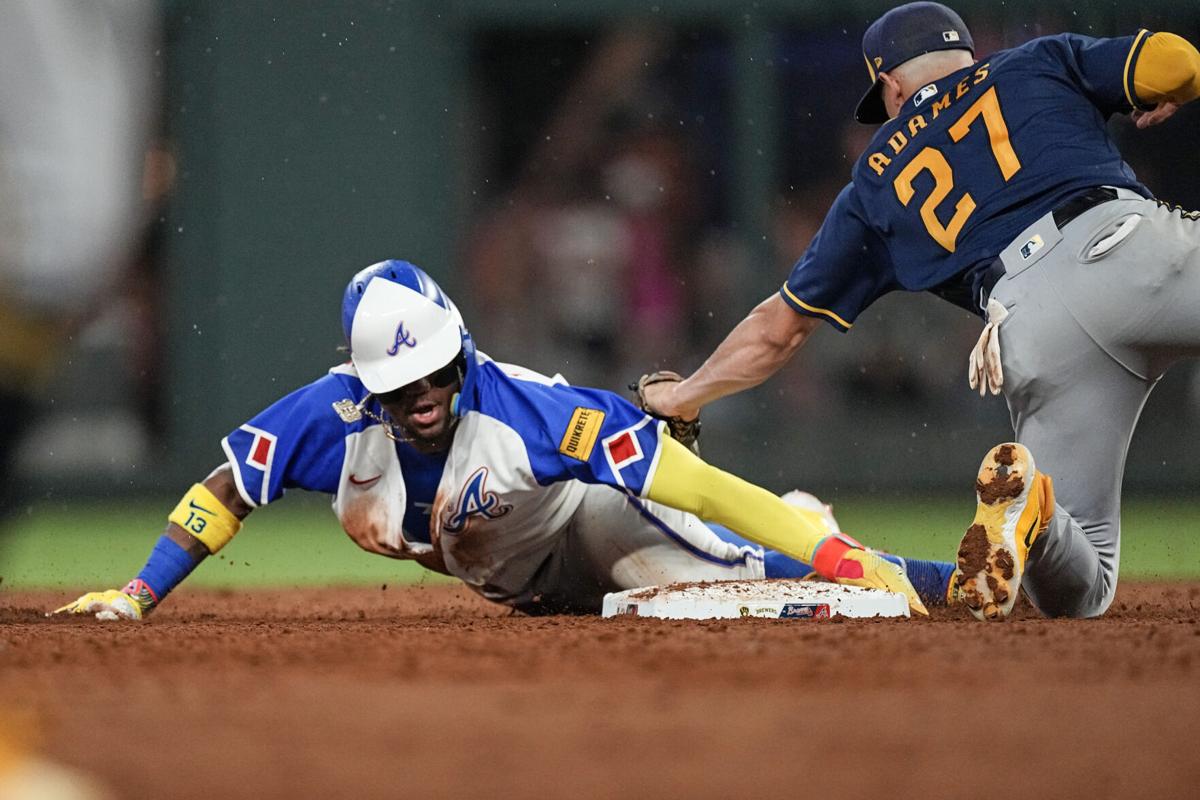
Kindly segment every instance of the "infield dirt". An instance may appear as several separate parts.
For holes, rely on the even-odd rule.
[[[1090,621],[1044,620],[1024,608],[1006,624],[978,624],[962,611],[936,610],[929,620],[676,622],[634,619],[520,618],[452,586],[235,593],[183,590],[143,625],[40,616],[71,597],[45,593],[0,592],[0,706],[33,712],[41,725],[43,754],[97,777],[119,797],[198,798],[609,798],[1186,797],[1200,785],[1200,584],[1126,584],[1106,618]]]

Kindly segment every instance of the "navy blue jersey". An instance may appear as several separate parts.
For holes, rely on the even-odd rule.
[[[977,282],[977,272],[996,257],[1023,229],[1073,195],[1100,185],[1128,188],[1149,197],[1106,131],[1106,120],[1113,114],[1141,106],[1131,87],[1138,55],[1149,34],[1145,30],[1134,36],[1106,40],[1068,34],[1036,39],[942,78],[916,92],[893,119],[883,125],[853,169],[852,182],[839,195],[810,246],[793,269],[780,294],[799,313],[823,318],[844,332],[873,301],[893,290],[933,290],[948,297],[979,297],[969,289]],[[962,303],[979,313],[977,304]]]

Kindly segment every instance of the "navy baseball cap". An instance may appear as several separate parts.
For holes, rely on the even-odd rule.
[[[891,10],[873,22],[863,36],[863,51],[872,85],[857,106],[855,117],[858,122],[866,124],[881,124],[889,118],[881,96],[882,84],[878,77],[878,73],[889,71],[903,63],[929,52],[964,48],[974,54],[974,45],[968,29],[957,13],[942,4],[934,2],[912,2]]]

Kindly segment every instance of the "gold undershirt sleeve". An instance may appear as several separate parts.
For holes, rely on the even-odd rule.
[[[1138,100],[1147,105],[1156,105],[1162,102],[1181,104],[1189,102],[1200,96],[1200,52],[1187,40],[1175,34],[1167,32],[1158,32],[1147,38],[1138,57],[1134,70],[1133,86]]]

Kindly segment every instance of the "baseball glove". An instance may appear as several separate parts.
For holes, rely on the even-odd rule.
[[[635,404],[649,415],[666,422],[671,436],[694,452],[699,454],[698,440],[701,428],[699,416],[688,421],[676,416],[670,417],[662,415],[649,405],[645,396],[645,388],[656,383],[667,382],[679,382],[684,379],[676,372],[664,370],[644,375],[635,382],[629,385],[629,389],[635,393]]]

